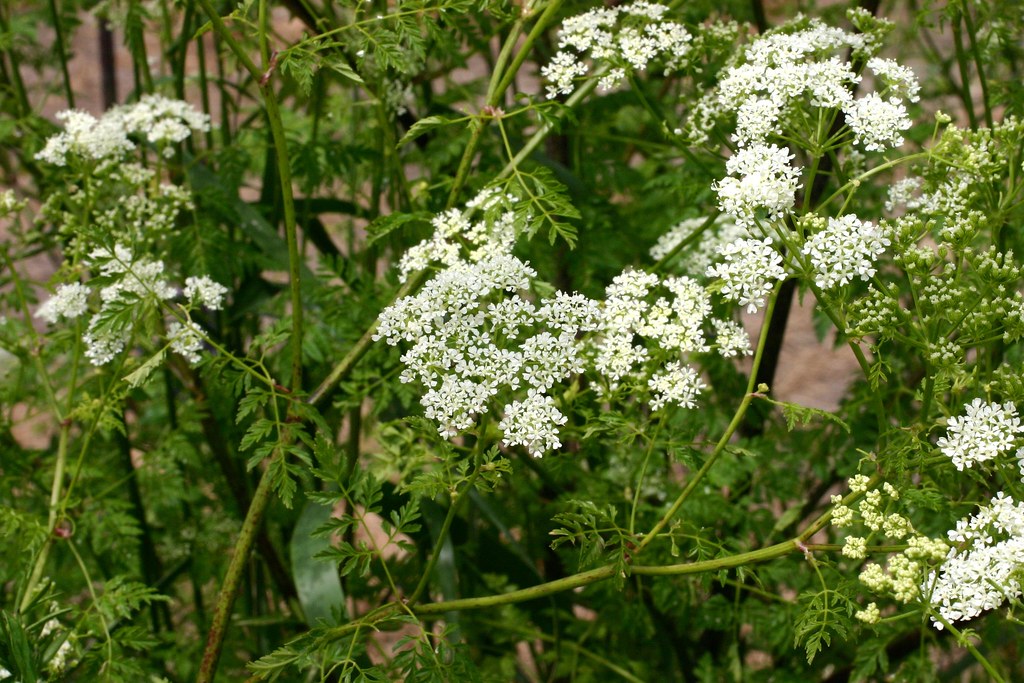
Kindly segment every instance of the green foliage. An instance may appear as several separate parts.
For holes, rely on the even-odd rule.
[[[920,550],[929,539],[943,539],[998,493],[1022,500],[1017,408],[1024,403],[1023,137],[1019,8],[1007,1],[923,3],[912,21],[884,4],[872,13],[806,2],[793,22],[759,3],[701,0],[661,9],[627,3],[600,6],[597,58],[570,20],[598,4],[452,0],[224,5],[200,3],[30,3],[0,8],[0,583],[0,679],[31,681],[337,680],[342,681],[593,681],[1022,680],[1020,596],[990,568],[982,585],[1008,606],[934,627],[945,606],[928,598],[948,563],[1006,535]],[[784,272],[741,301],[742,283],[707,267],[723,264],[730,199],[750,195],[755,203],[740,237],[770,242]],[[127,108],[104,115],[81,70],[106,70],[82,45],[91,10],[113,25],[119,60],[117,95]],[[959,424],[973,400],[1008,414],[1000,434],[951,458]],[[779,148],[796,174],[794,190],[768,186],[772,173],[738,171],[738,161],[763,142]],[[890,119],[913,118],[904,144],[864,145],[881,106]],[[839,48],[802,40],[818,17],[855,35]],[[922,99],[906,94],[876,55],[915,65]],[[559,61],[590,50],[566,90],[548,99]],[[858,232],[813,253],[816,238],[844,216],[858,220]],[[792,344],[796,328],[785,295],[813,310],[812,331]],[[852,242],[876,228],[884,246],[860,263]],[[784,98],[777,68],[793,58],[805,69]],[[821,260],[841,251],[842,282],[826,283]],[[510,263],[534,274],[490,287]],[[822,89],[849,58],[851,72],[836,93]],[[691,226],[674,246],[658,242],[685,219]],[[65,108],[94,112],[57,120],[39,114]],[[738,127],[764,128],[759,140],[740,140]],[[762,262],[735,276],[757,278],[771,270]],[[816,353],[831,355],[813,371],[802,367]],[[579,293],[571,316],[559,296]],[[645,57],[674,39],[674,54]],[[812,380],[830,395],[800,393]]]

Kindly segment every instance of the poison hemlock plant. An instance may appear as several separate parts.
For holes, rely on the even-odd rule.
[[[995,1],[926,8],[912,27],[855,8],[781,20],[739,3],[564,5],[560,2],[246,3],[227,9],[203,0],[178,7],[104,7],[126,37],[137,81],[130,101],[94,115],[77,106],[68,39],[79,29],[74,5],[19,17],[0,10],[0,137],[11,143],[0,201],[4,264],[0,277],[0,681],[71,680],[725,680],[940,680],[959,673],[1000,682],[1024,678],[1018,651],[1024,553],[1024,380],[1021,215],[1024,127],[1012,79],[1022,21]],[[859,374],[826,368],[837,399],[824,407],[776,395],[793,368],[784,341],[792,298],[813,307],[816,327]],[[33,67],[56,72],[67,107],[54,124],[37,116],[48,82],[20,77]],[[46,22],[58,37],[52,56],[33,47],[25,22]]]

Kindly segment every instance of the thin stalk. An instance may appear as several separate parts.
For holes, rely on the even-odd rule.
[[[265,473],[261,477],[235,544],[235,549],[217,599],[200,667],[196,679],[196,683],[209,683],[213,681],[232,609],[241,585],[241,581],[249,560],[249,554],[272,494],[271,477]],[[280,454],[274,457],[284,457]]]
[[[750,403],[757,395],[754,390],[758,370],[769,334],[770,325],[779,293],[778,286],[768,300],[757,347],[752,364],[745,394],[730,423],[703,465],[690,479],[671,507],[637,546],[634,554],[639,555],[657,536],[664,527],[668,524],[706,475],[724,450],[732,436],[742,423]]]
[[[414,605],[422,595],[429,583],[430,578],[439,559],[444,541],[447,536],[454,518],[461,507],[462,501],[468,498],[468,491],[471,490],[481,470],[479,462],[462,491],[452,494],[449,507],[435,543],[435,547],[415,589],[406,602],[410,606]]]
[[[963,14],[965,24],[970,45],[971,52],[975,65],[982,93],[986,123],[989,128],[994,127],[994,122],[987,79],[985,75],[984,62],[977,41],[976,31],[969,7],[965,4]]]
[[[461,158],[446,204],[446,208],[451,208],[457,203],[459,195],[466,182],[484,130],[488,119],[478,116],[470,121],[470,138]],[[500,53],[489,84],[485,102],[487,106],[495,106],[504,92],[498,90],[498,85],[501,81],[501,65],[507,57],[521,32],[523,21],[519,20],[513,25]]]
[[[641,491],[647,468],[659,435],[666,419],[662,418],[657,421],[657,425],[653,434],[650,438],[638,478],[634,494],[630,518],[629,529],[630,535],[635,534],[635,524]]]
[[[960,83],[959,94],[962,101],[972,130],[978,130],[978,121],[970,91],[970,69],[963,41],[963,34],[960,21],[962,15],[958,12],[951,22],[956,58],[960,74]]]
[[[958,643],[965,647],[968,651],[990,676],[990,680],[999,683],[1005,683],[1005,679],[981,653],[971,641],[962,632],[957,629],[946,619],[940,614],[936,612],[932,615],[957,639]]]
[[[14,92],[18,113],[21,118],[26,118],[30,115],[32,110],[28,98],[26,89],[20,74],[19,64],[12,49],[8,43],[8,49],[4,50],[9,62],[10,73],[6,75]],[[9,7],[9,3],[0,3],[0,32],[10,35],[11,29],[5,11]]]
[[[418,616],[442,615],[447,612],[477,609],[521,602],[551,595],[596,583],[611,578],[618,570],[617,565],[608,565],[536,586],[501,594],[426,604],[414,607],[412,611]],[[711,572],[776,559],[803,549],[799,539],[790,539],[771,546],[726,557],[690,563],[660,566],[631,566],[628,571],[631,575],[674,576]]]
[[[61,497],[67,459],[70,422],[64,421],[61,425],[59,436],[56,464],[51,487],[47,527],[47,536],[36,558],[31,574],[25,586],[23,595],[16,611],[24,612],[31,604],[35,588],[41,580],[52,544],[61,506]]]
[[[52,18],[53,25],[55,33],[55,43],[61,68],[66,101],[69,109],[75,109],[74,93],[71,84],[71,79],[68,66],[68,57],[66,49],[67,43],[64,34],[63,26],[56,0],[49,0],[49,8]]]
[[[519,69],[531,52],[536,41],[547,28],[561,7],[564,0],[552,0],[547,6],[527,36],[512,62],[504,72],[502,78],[488,103],[494,105],[498,104],[497,99],[511,86]]]

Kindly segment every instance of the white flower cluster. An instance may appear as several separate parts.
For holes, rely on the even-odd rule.
[[[64,131],[51,137],[35,158],[57,166],[67,166],[69,158],[98,161],[120,157],[135,148],[129,137],[139,134],[151,143],[163,148],[165,154],[174,154],[170,144],[182,141],[194,132],[209,131],[209,117],[183,102],[158,95],[146,95],[137,103],[113,108],[99,118],[78,110],[68,110],[58,113],[57,117],[64,125]]]
[[[877,226],[869,222],[862,222],[854,215],[848,214],[837,218],[830,217],[825,228],[815,233],[807,240],[802,249],[803,255],[808,258],[815,271],[815,283],[825,291],[848,284],[857,278],[867,282],[875,273],[874,260],[884,252],[890,241]]]
[[[494,401],[504,405],[500,425],[505,446],[523,445],[536,457],[560,446],[558,428],[565,423],[551,390],[569,377],[593,370],[601,376],[601,388],[615,390],[623,380],[650,390],[650,404],[656,411],[669,403],[691,408],[704,385],[697,371],[681,362],[684,357],[711,350],[704,329],[710,319],[718,352],[726,358],[750,353],[750,339],[736,322],[711,319],[710,293],[690,277],[661,277],[641,271],[628,270],[612,280],[603,305],[582,295],[559,292],[539,301],[526,294],[537,272],[510,253],[518,230],[510,198],[491,191],[474,200],[469,208],[483,211],[485,219],[472,224],[468,212],[449,210],[434,218],[435,235],[416,246],[401,262],[403,275],[438,263],[443,266],[416,294],[398,300],[382,312],[374,339],[408,346],[402,357],[402,382],[418,382],[426,389],[421,401],[426,417],[437,422],[439,434],[450,437],[471,429]]]
[[[186,278],[184,292],[185,296],[193,307],[203,307],[213,310],[220,310],[223,305],[224,299],[229,290],[225,287],[206,276]]]
[[[719,249],[719,254],[723,257],[723,261],[708,268],[707,273],[708,277],[721,278],[723,295],[747,308],[748,314],[765,305],[765,297],[771,293],[775,282],[786,278],[786,271],[782,264],[782,257],[772,246],[771,237],[762,240],[752,239],[740,239],[725,245]]]
[[[624,378],[631,376],[641,381],[648,376],[646,366],[649,353],[641,338],[653,340],[663,349],[676,356],[702,352],[708,349],[702,326],[711,309],[709,295],[696,281],[686,277],[670,277],[663,282],[656,275],[640,271],[626,271],[615,277],[607,288],[594,357],[594,368],[615,389]],[[651,405],[656,411],[669,399],[684,407],[692,407],[694,399],[703,386],[695,372],[675,362],[668,365],[663,373],[646,380],[653,395]],[[673,294],[672,300],[660,296],[653,304],[648,301],[652,292],[662,284]]]
[[[136,257],[128,247],[118,244],[112,249],[96,248],[89,255],[89,265],[109,283],[99,289],[100,309],[91,317],[83,338],[86,346],[85,355],[95,366],[105,365],[124,349],[131,336],[136,321],[145,309],[158,307],[160,303],[178,296],[178,290],[165,279],[164,263],[144,257]],[[73,320],[87,313],[91,288],[84,283],[61,284],[52,296],[37,309],[35,315],[52,325],[61,319]],[[203,330],[188,318],[184,323],[175,320],[168,324],[167,339],[172,349],[194,364],[200,360]],[[214,310],[219,309],[228,290],[206,276],[187,278],[185,292],[189,308],[205,307]]]
[[[88,297],[91,290],[86,285],[79,283],[61,284],[52,296],[40,306],[35,315],[51,324],[57,323],[59,319],[73,320],[84,314],[88,309]]]
[[[692,367],[685,365],[678,361],[673,361],[666,364],[663,371],[655,374],[649,381],[649,387],[652,392],[652,398],[650,403],[652,410],[658,410],[668,403],[674,403],[685,408],[692,408],[696,406],[695,399],[706,386],[696,371]]]
[[[884,151],[888,148],[901,146],[904,141],[902,132],[910,128],[912,124],[904,104],[899,97],[882,98],[876,93],[869,93],[844,108],[847,124],[854,134],[854,143],[862,146],[869,151]]]
[[[404,283],[411,273],[424,269],[434,261],[448,267],[454,266],[462,260],[461,250],[463,244],[469,248],[469,260],[475,262],[484,260],[490,257],[509,253],[518,235],[513,207],[517,201],[513,195],[501,193],[498,189],[492,187],[484,190],[466,204],[467,210],[453,209],[440,213],[432,219],[433,235],[408,250],[399,261],[400,279]],[[470,220],[474,212],[482,213],[480,219],[474,222]]]
[[[21,210],[26,204],[25,200],[20,200],[13,190],[8,189],[0,192],[0,219]]]
[[[621,6],[599,7],[564,21],[560,34],[559,51],[540,72],[548,82],[547,93],[549,99],[573,93],[576,79],[586,76],[589,70],[587,60],[609,63],[609,69],[601,79],[600,87],[606,90],[617,86],[626,75],[626,70],[644,71],[655,59],[663,62],[666,73],[684,66],[691,50],[692,36],[682,24],[663,19],[669,8],[663,5],[642,0]]]
[[[1000,404],[983,402],[980,398],[975,398],[972,403],[964,406],[965,412],[964,417],[952,417],[948,419],[947,436],[938,439],[937,444],[944,455],[950,458],[959,471],[971,467],[976,463],[984,462],[995,458],[1013,447],[1018,435],[1024,432],[1015,405],[1011,402]]]
[[[60,674],[64,672],[69,662],[69,658],[74,652],[71,636],[65,636],[47,664],[47,670],[53,674]],[[40,638],[47,638],[62,628],[61,624],[56,618],[51,618],[45,622],[40,633]],[[0,680],[6,678],[0,674]]]
[[[707,128],[716,117],[733,114],[737,120],[734,138],[740,147],[765,144],[769,137],[780,134],[796,109],[807,106],[842,110],[858,144],[869,150],[883,150],[886,146],[903,144],[900,132],[911,126],[902,100],[917,101],[919,86],[912,71],[890,60],[871,58],[867,64],[890,95],[884,100],[875,92],[855,101],[851,88],[862,80],[849,62],[841,61],[836,53],[851,48],[860,53],[874,48],[862,33],[850,33],[826,25],[818,19],[798,19],[794,25],[761,35],[747,47],[739,64],[727,70],[716,89],[708,93],[696,108],[700,114],[690,121],[689,134],[696,143],[707,139]]]
[[[1001,492],[986,506],[982,506],[976,514],[958,522],[956,528],[947,532],[952,545],[938,573],[932,572],[924,582],[922,590],[942,617],[948,621],[969,620],[1002,604],[1005,600],[1018,598],[1022,593],[1020,581],[1021,571],[1024,567],[1024,503],[1016,503],[1013,498]],[[932,618],[935,628],[941,630],[944,624]]]
[[[134,145],[128,138],[128,133],[118,119],[105,116],[99,119],[86,112],[75,110],[67,110],[57,113],[56,118],[63,123],[64,131],[48,139],[43,149],[36,154],[36,159],[58,166],[65,166],[69,156],[97,161],[112,157],[118,157],[134,149]]]
[[[734,216],[737,225],[746,228],[753,226],[758,210],[764,210],[771,219],[784,217],[793,206],[800,170],[789,164],[793,156],[787,148],[781,148],[774,144],[759,144],[741,149],[726,161],[727,177],[715,183],[714,188],[718,196],[719,206],[724,213]]]
[[[525,386],[525,400],[514,400],[504,407],[504,418],[500,424],[506,446],[525,445],[535,457],[560,446],[558,427],[566,421],[547,392],[559,381],[584,369],[577,335],[597,328],[598,305],[580,295],[560,294],[538,306],[519,293],[529,287],[536,271],[510,254],[496,254],[475,262],[457,260],[441,271],[414,296],[405,297],[383,311],[374,338],[396,346],[401,340],[412,345],[403,355],[402,382],[419,381],[427,390],[421,399],[427,418],[437,421],[440,434],[451,437],[474,427],[477,415],[487,412],[489,401],[500,393],[516,392]]]
[[[168,98],[155,94],[142,95],[140,102],[115,108],[105,116],[121,119],[123,126],[128,133],[143,135],[148,142],[165,149],[165,153],[171,150],[164,145],[185,141],[193,132],[207,132],[210,128],[210,117],[185,102]]]

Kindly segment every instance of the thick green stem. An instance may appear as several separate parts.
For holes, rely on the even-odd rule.
[[[302,358],[303,312],[300,281],[301,258],[298,248],[296,219],[288,149],[276,94],[271,84],[274,62],[269,47],[268,14],[266,0],[262,0],[259,7],[259,44],[265,67],[262,73],[231,34],[208,0],[199,0],[219,37],[226,43],[243,65],[258,82],[263,96],[277,160],[285,231],[289,257],[289,281],[292,324],[290,343],[292,358],[291,386],[294,392],[302,389]],[[272,493],[271,478],[267,469],[261,476],[235,545],[233,555],[219,593],[197,680],[201,683],[212,681],[215,674],[231,612],[241,584],[242,576]],[[285,457],[283,450],[274,457]]]
[[[70,422],[66,421],[61,426],[58,444],[57,457],[51,489],[47,527],[47,536],[36,558],[31,575],[25,586],[24,593],[18,608],[18,612],[24,612],[31,603],[35,589],[41,580],[54,538],[54,532],[59,521],[68,448],[68,441],[70,429]]]
[[[272,495],[271,477],[265,472],[261,477],[235,544],[234,551],[221,587],[215,607],[199,671],[196,678],[196,683],[209,683],[213,681],[230,617],[258,530],[262,522],[264,513]]]

